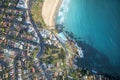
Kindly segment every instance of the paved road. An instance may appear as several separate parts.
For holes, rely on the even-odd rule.
[[[30,18],[30,20],[38,36],[40,40],[40,46],[41,48],[39,53],[38,51],[37,58],[39,58],[44,52],[44,46],[45,46],[43,38],[40,33],[38,29],[37,30],[37,26],[32,18],[31,11],[30,11],[32,4],[30,0],[29,3],[28,7],[29,9],[28,10]]]
[[[32,5],[31,1],[29,1],[29,5],[28,8],[29,6],[28,12],[29,10],[30,19],[31,23],[32,23],[35,30],[38,35],[38,36],[40,40],[40,47],[41,47],[40,51],[37,55],[37,59],[38,58],[44,53],[44,49],[45,45],[43,38],[40,33],[38,29],[37,30],[37,26],[33,20],[31,14],[30,10]],[[43,68],[44,74],[46,76],[47,80],[49,80],[49,76],[47,76],[46,72]]]

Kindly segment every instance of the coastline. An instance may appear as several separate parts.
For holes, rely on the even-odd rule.
[[[45,23],[48,27],[50,29],[55,29],[55,23],[56,25],[55,20],[56,16],[59,10],[60,5],[61,5],[63,0],[45,0],[43,3],[42,12],[42,16]]]
[[[49,17],[47,17],[48,18],[48,22],[44,20],[45,24],[48,26],[48,29],[55,29],[55,18],[58,12],[59,8],[63,0],[59,0],[60,1],[59,4],[57,4],[56,8],[50,7],[52,9],[53,9],[50,13],[48,12],[49,13]],[[92,55],[93,52],[95,51],[96,52],[96,49],[93,48],[94,48],[83,42],[78,40],[76,40],[76,38],[75,37],[71,37],[72,36],[65,32],[66,35],[65,36],[68,37],[68,38],[70,41],[74,42],[75,46],[79,49],[79,48],[82,48],[82,52],[84,50],[85,51],[86,50],[87,51],[88,50],[89,52],[91,52],[91,55],[90,56]],[[94,72],[99,72],[95,74],[101,74],[102,75],[103,74],[103,75],[106,74],[109,75],[110,74],[104,73],[104,72],[100,72],[100,71],[94,69],[93,67],[90,70],[91,72],[94,73]],[[43,7],[42,8],[44,7],[44,5],[47,5],[47,6],[51,4],[53,4],[51,2],[46,4],[43,4]],[[83,59],[81,59],[81,57],[79,58],[79,62],[78,59],[77,60],[78,62],[77,63],[79,63],[80,60],[82,60],[82,62],[86,63],[83,61]],[[83,69],[87,67],[85,66],[82,67],[80,64],[79,65],[76,65],[82,68],[83,68]],[[43,19],[46,19],[44,17],[45,14],[43,15],[43,13],[42,13]],[[49,25],[49,22],[52,22],[52,26]],[[47,8],[45,9],[47,13]],[[86,45],[88,49],[86,50]],[[85,52],[85,55],[87,54],[87,52]],[[93,55],[96,55],[96,54],[93,54]],[[75,56],[74,54],[73,56]],[[90,66],[91,64],[89,64]],[[88,70],[89,68],[87,68]],[[93,70],[94,72],[92,72]],[[44,1],[47,1],[47,0]],[[55,7],[54,5],[53,6]],[[88,64],[85,64],[88,65]],[[49,21],[49,20],[51,20]],[[84,55],[84,53],[83,54]],[[52,0],[51,1],[52,1]],[[54,0],[53,0],[54,1]],[[52,13],[52,14],[51,14]],[[53,21],[53,22],[52,22]],[[53,25],[54,25],[54,26]],[[93,50],[93,51],[92,51]],[[98,53],[98,52],[97,52]],[[100,55],[101,56],[101,55]],[[85,57],[86,57],[86,56]],[[85,59],[84,60],[85,60]]]
[[[61,1],[61,2],[59,2],[59,4],[58,3],[56,7],[54,5],[51,5],[55,7],[54,9],[52,7],[50,7],[52,10],[50,12],[47,20],[48,22],[46,23],[44,19],[45,19],[43,15],[46,15],[42,13],[42,16],[45,23],[48,26],[48,29],[55,29],[55,19],[58,12],[59,11],[59,8],[63,0],[58,0]],[[46,10],[45,14],[49,8],[48,5],[50,5],[51,2],[50,3],[46,4],[48,8],[44,9],[44,10]],[[53,25],[52,26],[49,26],[50,25],[49,22],[51,22]],[[75,40],[76,43],[78,42]],[[56,4],[54,1],[54,4]],[[74,38],[71,39],[74,40]],[[46,2],[47,0],[45,0]],[[70,37],[70,35],[68,35]],[[43,8],[42,9],[43,10]],[[82,47],[84,46],[84,45]],[[52,1],[52,0],[51,1]],[[44,4],[43,4],[44,5]],[[43,11],[42,11],[43,12]]]

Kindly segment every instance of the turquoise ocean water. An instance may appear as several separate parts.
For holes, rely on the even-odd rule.
[[[58,15],[56,19],[56,22],[64,25],[66,30],[73,33],[75,37],[81,39],[79,40],[85,43],[85,46],[83,43],[82,45],[84,49],[83,52],[85,53],[85,57],[83,59],[79,59],[78,61],[78,65],[84,67],[91,69],[95,69],[96,71],[101,72],[120,75],[120,0],[63,0],[63,2],[58,13]]]

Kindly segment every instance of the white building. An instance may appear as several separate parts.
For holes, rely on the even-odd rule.
[[[19,0],[19,1],[16,7],[20,8],[27,9],[27,0]]]

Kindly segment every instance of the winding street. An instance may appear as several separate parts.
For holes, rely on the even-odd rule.
[[[30,10],[32,5],[31,1],[29,1],[28,6],[29,9],[28,10],[29,15],[30,19],[31,22],[39,38],[40,42],[39,46],[40,44],[40,50],[37,55],[37,58],[40,58],[40,55],[41,57],[44,52],[44,48],[45,46],[43,38],[40,33],[38,29],[37,30],[37,26],[32,18],[32,15]]]
[[[40,33],[38,29],[37,30],[37,26],[32,18],[32,15],[30,10],[32,5],[32,3],[33,2],[29,1],[28,6],[29,7],[28,11],[30,19],[31,22],[39,38],[40,42],[40,44],[39,44],[41,48],[37,55],[37,58],[40,58],[44,52],[45,43],[44,42],[43,38]],[[47,80],[49,80],[49,77],[44,69],[42,68],[44,72],[45,77],[46,75]]]

